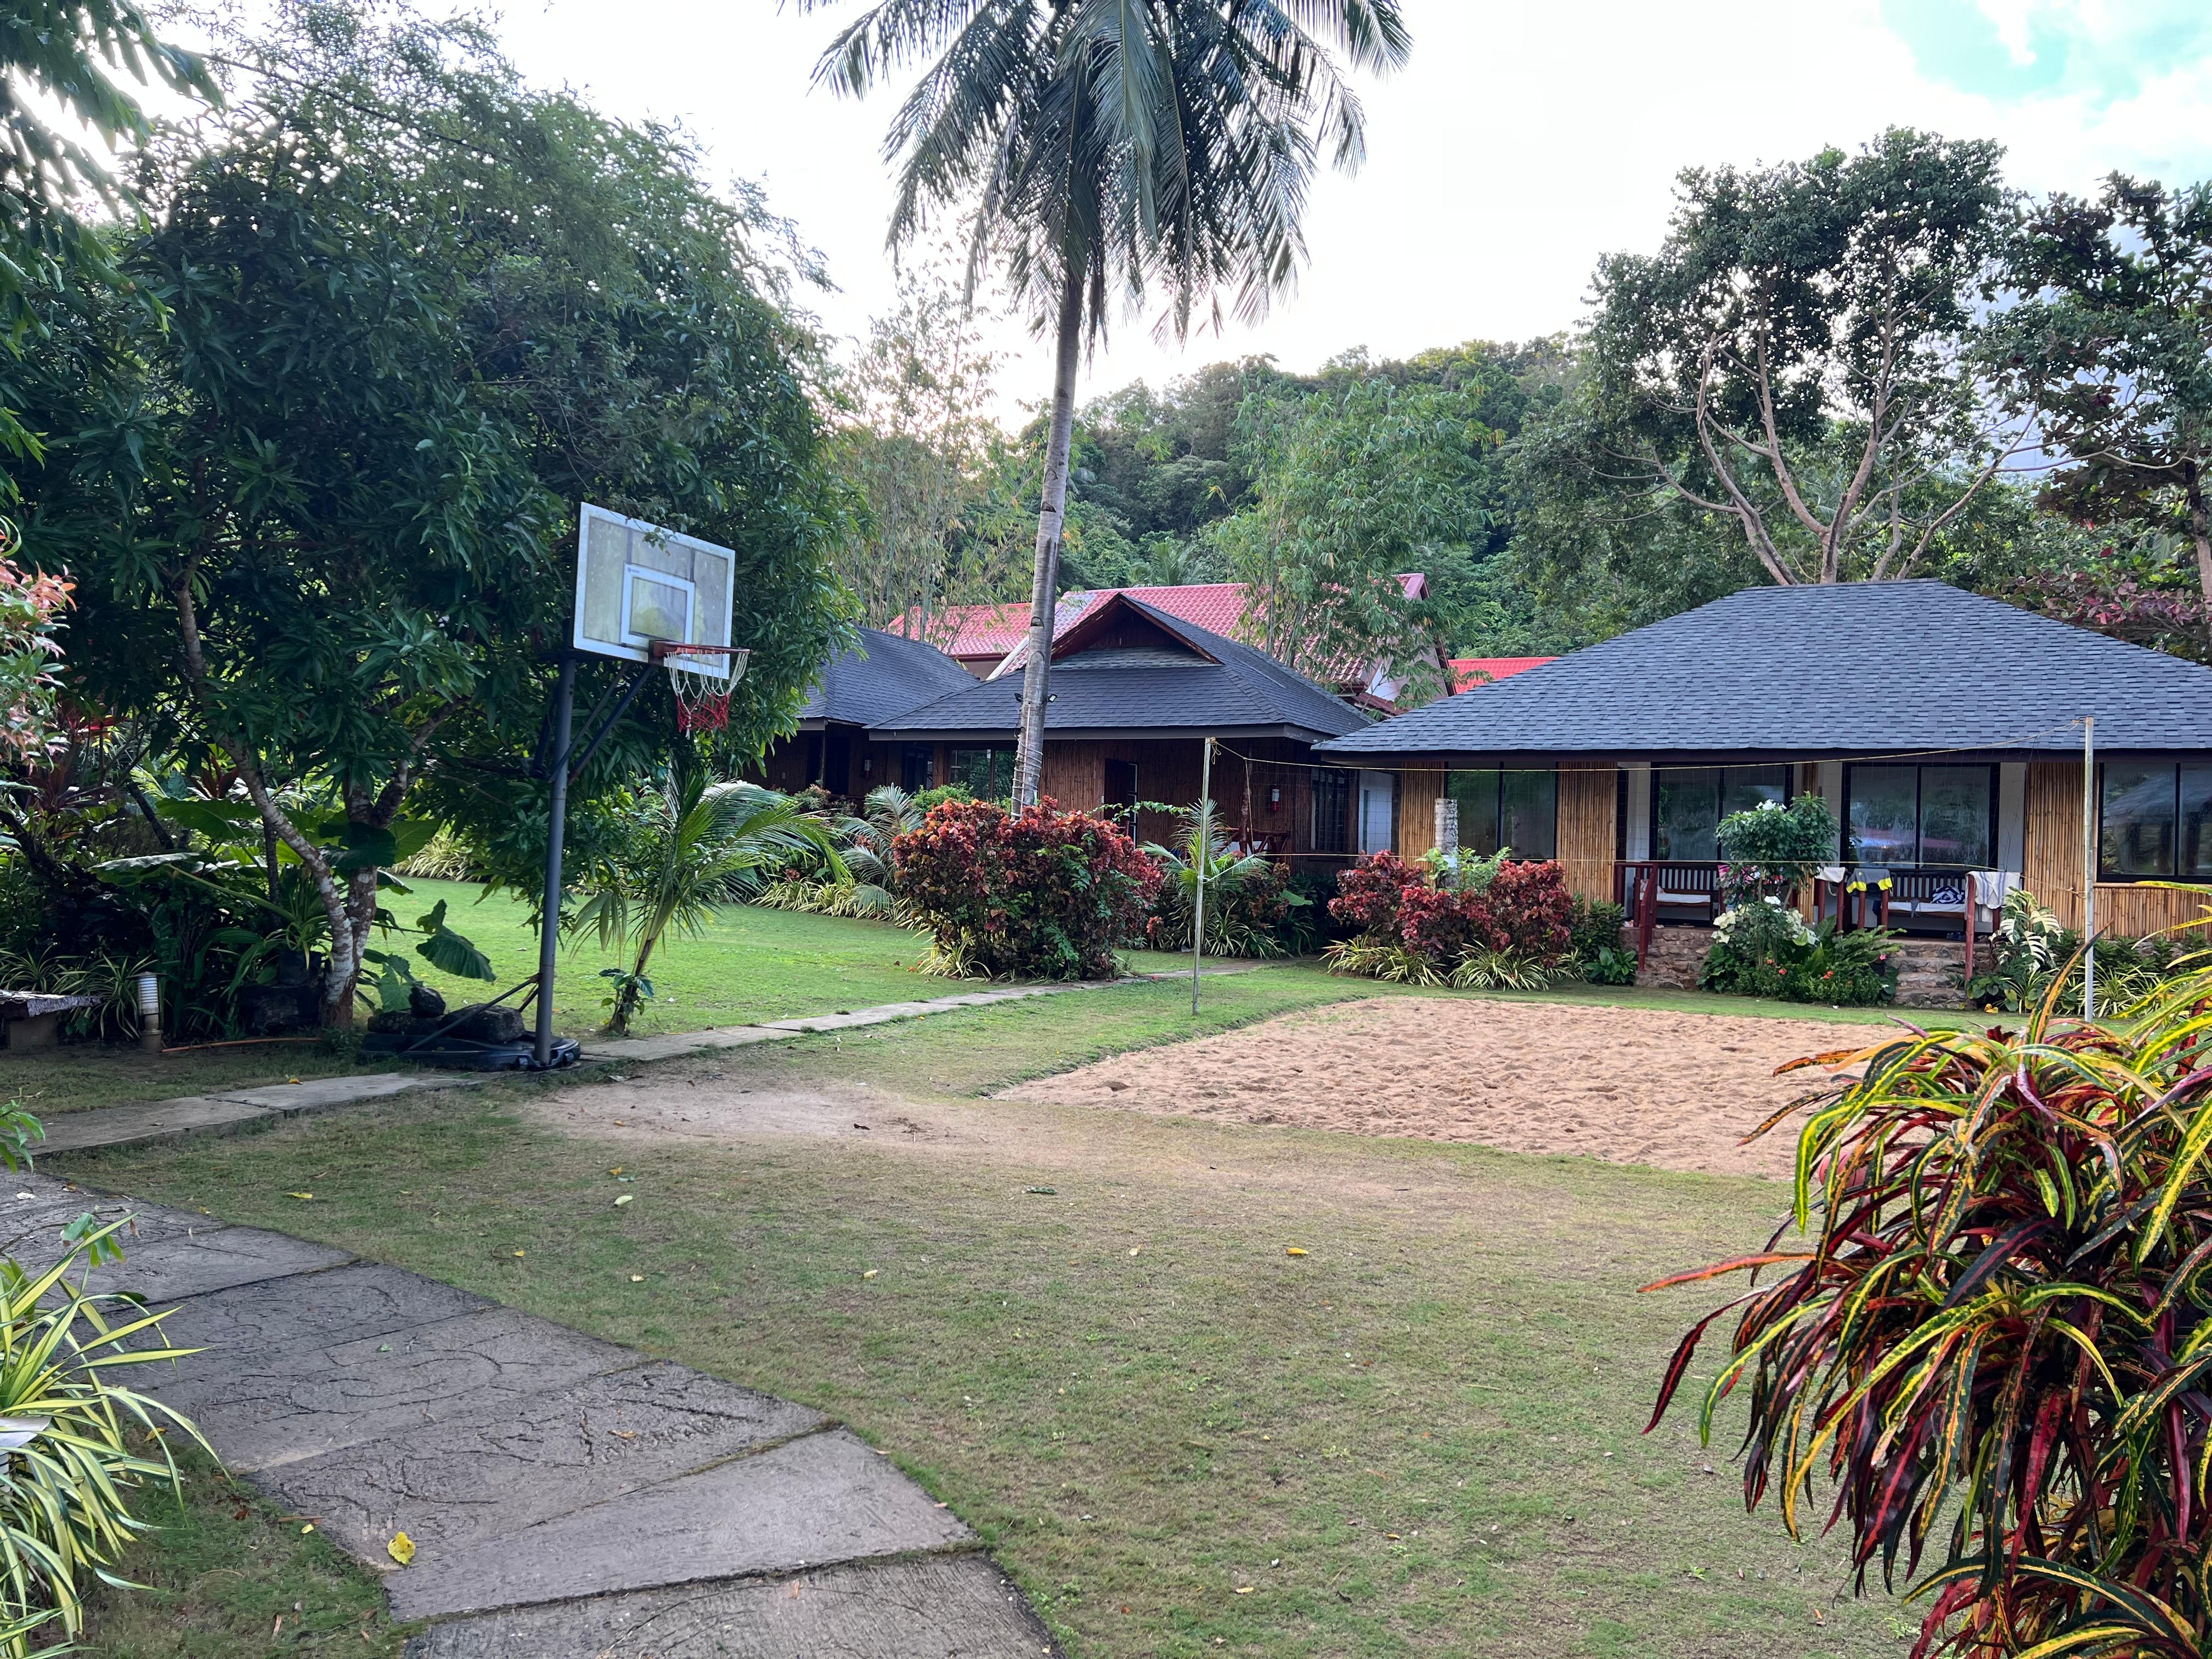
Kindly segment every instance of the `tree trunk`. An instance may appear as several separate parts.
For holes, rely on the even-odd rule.
[[[2208,507],[2203,472],[2193,463],[2185,472],[2186,502],[2190,531],[2196,553],[2208,638],[2212,638],[2212,507]]]
[[[1080,259],[1073,261],[1065,276],[1058,323],[1057,353],[1051,421],[1035,552],[1032,605],[1015,766],[1013,800],[1018,809],[1036,804],[1041,789],[1053,628],[1072,435],[1074,389],[1082,340],[1085,269]]]

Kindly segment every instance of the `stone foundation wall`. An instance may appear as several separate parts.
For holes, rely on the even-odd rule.
[[[1896,1006],[1956,1008],[1963,1006],[1964,945],[1962,941],[1909,938],[1898,944],[1902,957]],[[1640,984],[1674,988],[1696,988],[1698,974],[1711,943],[1712,929],[1705,927],[1677,925],[1655,927],[1650,952],[1637,981]],[[1624,949],[1636,948],[1633,926],[1623,929]]]

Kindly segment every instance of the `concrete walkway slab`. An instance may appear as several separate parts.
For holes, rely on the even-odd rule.
[[[480,1076],[427,1071],[410,1071],[308,1079],[298,1082],[219,1092],[212,1097],[288,1115],[388,1097],[403,1093],[474,1086],[481,1079]]]
[[[45,1123],[46,1139],[38,1150],[41,1155],[94,1150],[103,1146],[156,1144],[191,1135],[233,1133],[279,1118],[283,1115],[264,1107],[215,1097],[185,1097],[63,1115]]]
[[[129,1293],[160,1304],[272,1278],[311,1273],[352,1261],[351,1254],[338,1249],[257,1229],[226,1225],[202,1218],[183,1218],[194,1224],[153,1237],[124,1239],[125,1261],[91,1270],[82,1280],[92,1291]]]
[[[425,1568],[546,1521],[826,1426],[820,1413],[661,1361],[512,1402],[495,1414],[362,1445],[279,1468],[270,1482],[295,1510],[316,1516],[322,1529],[367,1560],[386,1559],[385,1545],[402,1529],[413,1540]]]
[[[678,1058],[768,1042],[787,1040],[789,1032],[768,1026],[745,1026],[636,1038],[594,1041],[584,1058],[592,1060],[647,1061]]]
[[[532,1317],[516,1310],[496,1306],[424,1326],[319,1349],[297,1351],[242,1370],[202,1372],[153,1390],[198,1421],[228,1464],[246,1471],[264,1470],[368,1441],[510,1407],[521,1399],[640,1363],[633,1352]]]
[[[171,1313],[163,1326],[168,1343],[203,1350],[178,1362],[168,1376],[172,1390],[222,1382],[244,1372],[270,1368],[289,1355],[367,1340],[492,1309],[498,1304],[462,1290],[380,1264],[356,1263],[298,1277],[265,1280],[191,1298]]]
[[[483,1611],[570,1597],[793,1570],[917,1551],[939,1550],[973,1540],[966,1527],[852,1434],[840,1430],[816,1435],[566,1515],[494,1540],[417,1561],[389,1582],[387,1590],[396,1617],[412,1619]]]
[[[969,1555],[831,1569],[791,1577],[635,1593],[476,1617],[434,1626],[409,1642],[404,1659],[1023,1659],[1054,1652],[1048,1634],[1001,1572],[983,1557]]]

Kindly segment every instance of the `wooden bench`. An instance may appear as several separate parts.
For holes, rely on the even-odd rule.
[[[36,993],[0,990],[0,1046],[11,1052],[53,1047],[58,1042],[60,1022],[65,1015],[102,1006],[102,998],[87,995],[48,995]]]

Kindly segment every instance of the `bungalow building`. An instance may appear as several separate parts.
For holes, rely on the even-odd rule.
[[[1136,813],[1139,839],[1165,840],[1174,821],[1142,803],[1181,806],[1200,798],[1203,739],[1220,739],[1212,785],[1220,823],[1249,844],[1279,853],[1346,855],[1358,848],[1346,773],[1310,764],[1312,745],[1366,726],[1370,718],[1335,694],[1255,649],[1121,592],[1088,608],[1054,641],[1042,792],[1066,808]],[[964,684],[872,725],[868,738],[878,749],[906,754],[927,747],[937,754],[936,781],[964,783],[985,797],[1010,793],[1023,676],[1014,672]]]
[[[1717,884],[1715,827],[1724,814],[1811,791],[1829,801],[1841,828],[1826,907],[1887,902],[1891,925],[1928,935],[1960,937],[1972,891],[1987,896],[2003,883],[1967,881],[1972,872],[2008,872],[2074,927],[2084,913],[2083,716],[2094,717],[2097,925],[2105,934],[2134,938],[2197,918],[2197,898],[2144,884],[2161,879],[2212,883],[2212,670],[1929,580],[1750,589],[1320,744],[1315,758],[1353,769],[1360,797],[1390,803],[1397,851],[1412,857],[1435,843],[1440,799],[1454,801],[1462,845],[1559,860],[1577,894],[1625,902],[1657,922],[1710,921]]]
[[[923,619],[915,616],[893,622],[895,630],[932,641],[978,678],[998,678],[1019,670],[1024,665],[1030,606],[1025,602],[945,606]],[[1054,607],[1054,638],[1114,598],[1121,595],[1218,635],[1249,637],[1250,589],[1239,581],[1073,590],[1061,596]],[[1332,690],[1358,705],[1382,713],[1395,713],[1408,677],[1398,665],[1379,660],[1349,663],[1327,676]],[[1419,573],[1401,573],[1395,579],[1408,599],[1419,600],[1427,595],[1426,576]],[[1523,665],[1540,659],[1479,659],[1482,665],[1514,663]],[[1439,682],[1445,678],[1431,653],[1428,665]]]
[[[837,796],[858,802],[879,784],[894,783],[913,793],[939,782],[939,757],[930,745],[874,740],[871,731],[878,722],[976,682],[962,666],[931,645],[878,630],[862,629],[858,642],[830,659],[806,696],[795,735],[771,746],[763,769],[763,781],[786,793],[818,785]]]

